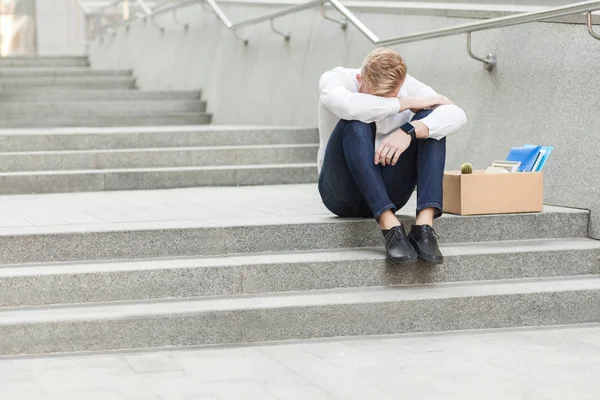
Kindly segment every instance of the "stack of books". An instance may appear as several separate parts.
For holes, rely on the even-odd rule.
[[[544,166],[549,156],[553,149],[551,146],[539,146],[526,144],[525,146],[512,148],[505,160],[499,161],[501,160],[494,161],[493,165],[486,170],[486,173],[524,172],[540,172]]]

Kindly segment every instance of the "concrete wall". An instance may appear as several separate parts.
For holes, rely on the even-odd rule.
[[[36,14],[37,48],[39,55],[76,55],[85,54],[85,16],[78,3],[77,0],[36,0]]]
[[[497,70],[492,73],[485,72],[480,64],[467,56],[465,36],[458,36],[395,47],[406,58],[410,73],[451,98],[466,110],[469,120],[468,126],[450,138],[447,168],[456,168],[464,161],[472,161],[476,168],[485,168],[495,159],[503,159],[510,147],[528,143],[553,145],[555,150],[546,166],[546,203],[592,209],[591,235],[600,239],[600,78],[600,42],[590,37],[583,25],[537,23],[526,25],[473,34],[474,51],[481,54],[493,51],[499,58]],[[217,124],[316,125],[318,78],[323,71],[338,65],[359,66],[363,56],[374,47],[351,26],[345,33],[336,24],[323,20],[315,9],[275,21],[278,28],[291,30],[293,39],[288,43],[271,32],[267,24],[248,29],[250,44],[246,46],[218,23],[215,16],[197,7],[191,7],[180,13],[179,21],[192,23],[188,32],[176,24],[171,14],[157,20],[168,29],[163,35],[150,23],[137,22],[128,32],[124,30],[91,44],[90,55],[95,68],[134,68],[142,89],[202,89]],[[468,19],[418,15],[396,15],[389,12],[363,11],[356,14],[382,38],[472,21]],[[232,5],[225,8],[233,22],[272,11],[273,7],[246,7]]]

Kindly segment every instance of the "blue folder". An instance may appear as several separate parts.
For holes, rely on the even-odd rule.
[[[541,146],[539,153],[540,154],[537,159],[532,169],[533,172],[537,172],[541,171],[545,164],[549,156],[553,149],[553,147],[551,146]],[[523,146],[526,147],[536,147],[538,146],[527,144]]]
[[[518,170],[520,172],[531,172],[539,157],[542,146],[535,146],[531,147],[525,146],[523,147],[516,147],[511,149],[506,159],[508,161],[515,161],[522,162]]]

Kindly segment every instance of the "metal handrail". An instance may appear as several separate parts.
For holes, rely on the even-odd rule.
[[[378,45],[386,46],[455,35],[484,30],[506,27],[572,15],[586,13],[600,9],[600,1],[596,0],[594,1],[586,1],[558,7],[497,18],[454,26],[430,31],[401,36],[380,41]]]
[[[590,0],[572,4],[481,21],[385,39],[381,39],[366,26],[349,10],[338,0],[312,0],[305,3],[290,6],[275,12],[233,24],[215,0],[189,0],[148,14],[147,17],[153,17],[157,15],[196,3],[203,3],[209,6],[223,25],[235,33],[240,29],[265,22],[270,21],[272,30],[289,40],[290,36],[289,32],[281,32],[272,25],[274,19],[314,7],[322,7],[328,4],[339,12],[344,17],[340,22],[326,16],[322,9],[322,15],[328,20],[338,22],[344,30],[349,22],[372,43],[377,46],[386,46],[444,37],[467,34],[467,51],[470,57],[483,63],[486,70],[492,71],[497,63],[495,55],[489,54],[485,57],[476,56],[471,49],[471,36],[473,32],[506,27],[578,14],[588,14],[586,23],[589,34],[594,38],[600,40],[600,35],[593,30],[592,12],[600,9],[600,0]],[[122,0],[115,0],[111,5],[119,4]],[[248,38],[242,38],[247,44]],[[128,24],[132,21],[126,21],[123,25]]]
[[[152,11],[148,5],[146,4],[144,0],[136,0],[136,2],[138,5],[146,15],[148,15],[152,13]]]
[[[227,28],[231,29],[233,26],[229,19],[226,15],[216,3],[215,0],[206,0],[206,2],[213,10],[219,19]]]

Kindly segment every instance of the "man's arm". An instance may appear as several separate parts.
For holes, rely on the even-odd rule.
[[[463,110],[453,104],[446,98],[438,94],[430,87],[407,75],[406,80],[403,86],[406,96],[399,101],[414,111],[418,111],[422,109],[436,107],[426,118],[410,122],[415,128],[416,137],[421,139],[430,138],[439,140],[456,131],[468,121]],[[390,135],[384,140],[376,151],[374,159],[375,164],[390,165],[395,165],[401,155],[409,146],[411,142],[410,136],[398,128],[394,133]]]
[[[436,107],[431,114],[421,120],[411,122],[415,126],[417,138],[431,138],[439,140],[456,131],[468,121],[465,112],[460,108],[453,104],[443,104]],[[415,105],[419,108],[419,104],[408,104],[415,98],[431,97],[440,96],[436,91],[409,75],[407,75],[405,83],[403,87],[405,91],[410,98],[404,101],[407,105],[411,107]]]
[[[319,83],[321,100],[328,109],[341,119],[348,120],[358,120],[367,123],[374,122],[386,118],[399,112],[401,108],[399,98],[387,98],[352,92],[348,86],[347,77],[340,71],[334,69],[323,74]]]

